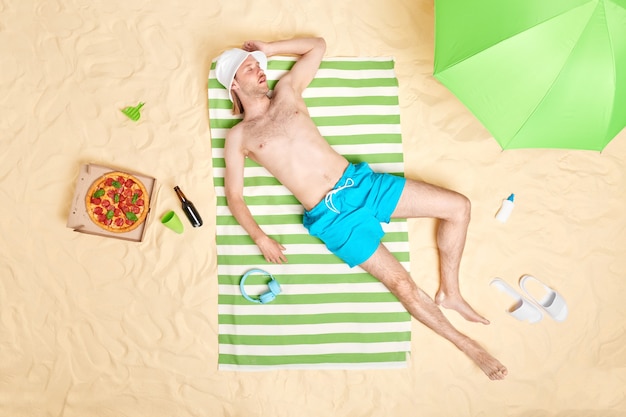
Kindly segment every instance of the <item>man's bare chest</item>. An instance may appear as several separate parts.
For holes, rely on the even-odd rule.
[[[262,118],[257,119],[248,123],[245,127],[244,133],[245,137],[245,147],[249,152],[256,153],[262,152],[266,150],[287,146],[287,144],[298,137],[298,133],[307,126],[308,115],[302,114],[300,110],[292,107],[293,108],[283,108],[270,112]]]

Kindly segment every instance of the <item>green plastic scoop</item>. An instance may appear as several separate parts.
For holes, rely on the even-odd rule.
[[[120,111],[132,120],[135,121],[139,120],[140,116],[140,109],[144,104],[145,103],[141,102],[136,106],[132,107],[133,106],[126,107]]]

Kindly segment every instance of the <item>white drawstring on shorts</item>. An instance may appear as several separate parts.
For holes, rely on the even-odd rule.
[[[354,180],[353,182],[352,178],[347,178],[343,186],[341,186],[327,193],[324,200],[326,205],[328,209],[338,214],[340,214],[340,212],[335,206],[333,202],[333,195],[346,188],[352,187],[354,184]]]

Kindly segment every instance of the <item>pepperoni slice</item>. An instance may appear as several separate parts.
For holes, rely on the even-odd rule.
[[[144,206],[145,203],[143,199],[138,199],[136,203],[137,206]]]
[[[105,208],[109,207],[111,204],[109,200],[105,200],[103,201],[102,201],[101,205]]]
[[[124,184],[125,187],[130,188],[134,185],[134,181],[133,180],[129,178],[129,180],[128,178]]]
[[[98,216],[103,214],[104,212],[102,207],[99,206],[94,209],[94,214],[98,215]]]

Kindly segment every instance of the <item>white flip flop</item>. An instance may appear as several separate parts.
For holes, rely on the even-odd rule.
[[[491,281],[490,285],[511,296],[516,302],[515,304],[510,307],[507,311],[510,315],[521,321],[527,320],[531,323],[536,323],[542,319],[543,315],[540,309],[516,291],[500,278],[495,278]]]
[[[532,300],[536,303],[552,318],[556,321],[561,322],[565,320],[568,314],[568,310],[567,305],[563,297],[557,292],[533,276],[529,275],[524,275],[520,280],[520,286]],[[536,282],[542,287],[545,292],[543,296],[536,298],[531,294],[526,287],[526,285],[529,280]]]

